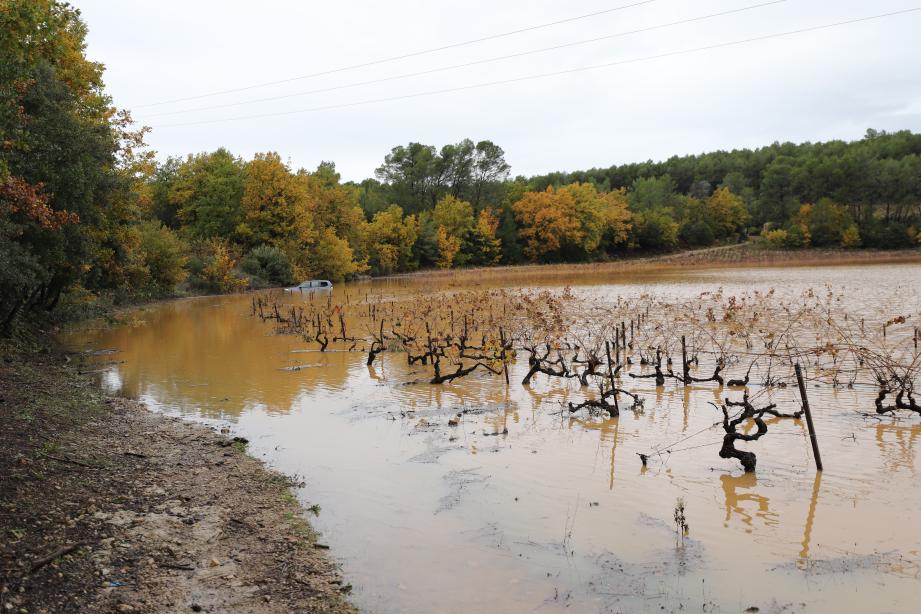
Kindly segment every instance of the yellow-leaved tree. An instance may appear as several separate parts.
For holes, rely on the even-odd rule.
[[[347,240],[338,236],[330,226],[321,231],[319,238],[312,250],[313,275],[335,281],[341,281],[359,270],[359,265],[355,262],[352,251]]]
[[[474,228],[471,240],[471,262],[478,265],[491,266],[498,264],[502,256],[501,241],[497,236],[497,231],[499,224],[499,220],[497,216],[487,209],[482,209],[477,217],[477,222]]]
[[[306,178],[293,175],[277,153],[256,154],[253,160],[245,164],[243,193],[241,201],[241,221],[236,230],[237,237],[246,245],[252,247],[264,244],[284,247],[293,241],[308,244],[315,240],[316,234]]]
[[[218,238],[211,238],[202,242],[200,249],[204,258],[205,265],[200,273],[201,278],[207,288],[211,291],[226,293],[238,291],[244,289],[248,283],[246,279],[237,276],[234,270],[237,262],[236,258],[226,239]]]
[[[512,206],[517,220],[521,226],[520,235],[525,241],[525,255],[534,260],[554,260],[590,256],[609,246],[623,243],[628,237],[631,216],[625,191],[598,192],[594,185],[585,183],[574,183],[557,189],[550,185],[545,192],[528,192]]]
[[[582,236],[578,246],[585,254],[590,255],[598,251],[605,241],[609,244],[619,244],[625,242],[628,236],[631,216],[628,207],[626,192],[623,188],[609,192],[598,192],[594,185],[586,183],[574,183],[561,188],[572,195]]]
[[[403,209],[397,205],[392,205],[386,209],[375,214],[367,229],[367,248],[371,268],[378,274],[389,274],[394,272],[411,270],[414,266],[412,248],[417,239],[418,231],[416,219],[414,215],[403,217]]]
[[[744,232],[745,225],[750,221],[750,216],[742,199],[736,195],[727,187],[723,187],[714,191],[707,202],[708,209],[715,223],[717,237],[726,237],[737,232]]]
[[[520,227],[519,233],[525,244],[524,253],[530,260],[541,260],[548,256],[560,251],[561,246],[567,243],[578,243],[582,237],[580,225],[574,213],[575,206],[572,196],[567,192],[549,186],[545,192],[527,192],[512,207]]]
[[[859,228],[856,224],[852,224],[842,233],[841,242],[842,247],[849,249],[860,247],[862,240],[860,235]]]
[[[367,269],[366,237],[367,223],[360,205],[360,193],[358,187],[341,185],[340,178],[332,162],[322,162],[313,173],[298,172],[306,178],[314,224],[319,229],[331,228],[337,237],[346,240],[351,251],[354,262],[354,272],[361,272]]]
[[[471,203],[458,199],[450,194],[436,202],[432,216],[433,222],[437,228],[437,241],[439,252],[437,265],[441,268],[449,268],[453,265],[464,265],[470,260],[469,241],[475,225],[475,219]]]
[[[451,268],[460,249],[461,245],[461,241],[456,237],[449,234],[445,226],[441,225],[437,229],[437,237],[438,255],[437,266],[443,269],[447,269]]]

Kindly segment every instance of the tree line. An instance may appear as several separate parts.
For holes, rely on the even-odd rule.
[[[286,284],[313,276],[337,280],[434,268],[603,260],[624,255],[740,241],[756,233],[775,246],[910,247],[921,240],[921,135],[870,131],[860,141],[772,145],[754,150],[743,149],[534,177],[513,177],[503,149],[494,142],[465,140],[439,148],[415,142],[392,148],[371,179],[344,183],[332,162],[322,162],[315,170],[294,169],[273,151],[244,159],[224,149],[158,161],[144,145],[145,129],[135,129],[129,113],[117,110],[103,86],[103,67],[85,56],[86,27],[77,9],[56,0],[7,0],[0,11],[0,257],[0,330],[9,331],[20,315],[46,313],[59,307],[91,304],[100,296],[122,301],[172,295],[178,292],[222,292]]]
[[[602,191],[626,185],[635,195],[631,203],[635,212],[658,210],[683,225],[677,240],[691,246],[709,238],[709,230],[692,221],[694,200],[713,194],[715,189],[726,188],[743,200],[748,216],[749,233],[764,234],[773,244],[790,247],[827,246],[887,248],[902,248],[918,245],[921,226],[921,136],[906,130],[892,133],[870,129],[861,140],[850,142],[839,140],[815,143],[774,143],[766,147],[672,157],[662,162],[650,161],[568,173],[553,173],[529,179],[530,189],[576,182],[590,183]]]

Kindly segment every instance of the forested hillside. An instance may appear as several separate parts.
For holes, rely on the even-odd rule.
[[[907,131],[888,134],[870,129],[862,140],[854,142],[836,141],[821,143],[777,143],[753,150],[720,151],[691,156],[673,157],[663,162],[646,162],[568,173],[556,173],[532,178],[528,183],[531,189],[574,182],[589,182],[604,190],[626,186],[632,192],[631,205],[636,212],[646,209],[666,209],[685,230],[689,222],[687,206],[691,198],[702,199],[719,187],[726,187],[744,200],[754,231],[766,224],[786,232],[786,244],[797,246],[825,246],[842,244],[846,247],[864,246],[883,248],[907,247],[918,242],[917,232],[921,218],[921,136]],[[681,233],[685,241],[694,239],[694,233]]]
[[[381,275],[424,268],[602,260],[628,254],[737,242],[756,233],[778,248],[820,246],[896,248],[916,246],[921,240],[921,134],[869,132],[861,141],[770,145],[756,150],[724,151],[575,172],[513,178],[504,150],[494,142],[465,140],[439,147],[417,143],[392,148],[372,177],[359,183],[343,182],[331,161],[311,170],[291,168],[280,153],[266,151],[246,160],[224,149],[178,157],[156,156],[143,145],[144,130],[133,126],[128,112],[118,110],[103,88],[103,66],[85,58],[86,27],[76,9],[54,0],[9,0],[0,13],[0,319],[0,328],[7,333],[22,314],[45,314],[64,302],[72,308],[104,296],[115,302],[173,295],[179,292],[222,292],[284,284],[312,276],[340,280],[362,274]]]

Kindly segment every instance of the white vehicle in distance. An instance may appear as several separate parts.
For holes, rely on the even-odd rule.
[[[309,280],[303,282],[296,286],[284,289],[287,292],[313,292],[332,291],[333,283],[328,280]]]

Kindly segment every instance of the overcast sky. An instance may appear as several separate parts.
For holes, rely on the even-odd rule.
[[[761,4],[767,0],[660,0],[468,45],[309,78],[299,77],[554,22],[641,2],[637,0],[480,0],[448,1],[402,0],[356,2],[155,0],[148,1],[75,0],[89,26],[88,55],[106,65],[105,81],[117,106],[131,109],[137,122],[154,127],[148,141],[161,158],[224,147],[247,158],[260,151],[277,151],[295,167],[313,168],[322,160],[333,160],[346,180],[368,178],[393,146],[413,141],[440,146],[466,138],[491,140],[503,147],[514,175],[581,169],[711,150],[758,146],[772,142],[860,138],[867,128],[921,130],[921,11],[805,33],[655,59],[644,58],[921,6],[921,0],[790,0],[713,18],[659,28],[655,26]],[[364,83],[653,27],[647,31],[544,52],[371,84]],[[613,63],[621,64],[586,71],[367,104],[353,104]],[[163,104],[159,103],[282,80],[286,83]]]

